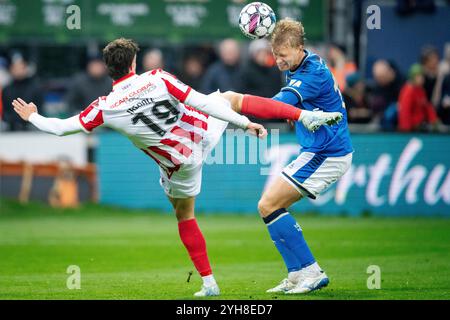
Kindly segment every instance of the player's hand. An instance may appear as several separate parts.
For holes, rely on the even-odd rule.
[[[247,127],[248,132],[253,135],[257,136],[258,138],[262,139],[266,137],[268,133],[264,126],[261,125],[256,123],[250,122]]]
[[[295,122],[293,120],[287,119],[286,122],[291,126],[289,127],[294,128],[295,126]]]
[[[12,103],[13,106],[15,111],[23,120],[28,121],[31,114],[36,112],[37,114],[37,108],[35,104],[31,102],[32,103],[28,103],[21,99],[22,98],[16,98]]]

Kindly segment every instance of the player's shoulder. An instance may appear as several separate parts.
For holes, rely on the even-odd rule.
[[[153,69],[143,73],[139,75],[140,79],[143,83],[147,83],[150,78],[150,82],[154,85],[154,88],[163,88],[167,87],[167,82],[170,81],[176,81],[178,80],[175,76],[161,68],[157,68],[159,69]]]
[[[317,54],[309,51],[307,51],[307,55],[304,60],[302,68],[299,68],[300,74],[302,74],[302,73],[306,75],[317,76],[324,72],[324,67],[326,67],[325,61]]]
[[[154,69],[146,72],[140,75],[144,79],[149,77],[153,78],[153,81],[158,85],[163,85],[169,81],[178,81],[177,77],[172,74],[171,73],[164,70],[165,69],[157,68],[159,69]]]
[[[147,71],[142,73],[138,75],[138,78],[141,80],[145,80],[149,78],[159,78],[159,71],[157,71],[161,69],[152,69],[154,70]]]

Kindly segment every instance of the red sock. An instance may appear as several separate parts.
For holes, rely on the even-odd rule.
[[[206,276],[212,274],[212,272],[208,258],[207,253],[205,240],[201,231],[199,228],[195,218],[194,219],[186,220],[178,223],[180,237],[188,252],[194,265],[201,276]]]
[[[241,111],[244,114],[250,115],[258,118],[267,119],[286,119],[296,121],[298,121],[301,113],[301,109],[295,107],[269,98],[264,98],[256,96],[250,95],[244,95]]]

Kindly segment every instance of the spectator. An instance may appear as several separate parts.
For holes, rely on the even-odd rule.
[[[48,197],[49,203],[52,207],[67,208],[75,208],[79,206],[78,184],[74,168],[70,162],[66,160],[60,160],[58,164],[58,172],[56,176]]]
[[[250,60],[247,66],[244,68],[242,76],[242,90],[249,94],[265,97],[271,97],[278,92],[282,84],[280,72],[278,70],[275,66],[275,61],[272,55],[270,43],[265,39],[259,39],[251,42],[249,49]]]
[[[433,92],[434,91],[439,71],[439,55],[438,51],[435,47],[427,46],[423,48],[422,47],[420,61],[423,70],[424,78],[424,84],[423,86],[425,90],[427,98],[430,102],[432,100]]]
[[[444,57],[439,66],[439,70],[434,89],[433,93],[432,102],[433,106],[437,109],[439,117],[444,124],[450,124],[450,43],[445,45],[444,53]]]
[[[377,60],[372,69],[374,78],[374,82],[368,89],[368,98],[369,106],[372,112],[375,122],[379,122],[383,130],[394,130],[397,125],[397,121],[396,117],[397,111],[397,104],[398,98],[403,82],[401,77],[394,66],[385,60]]]
[[[153,49],[148,51],[147,51],[144,56],[142,62],[144,72],[146,72],[155,69],[160,69],[158,68],[164,69],[164,60],[162,51],[159,49]]]
[[[240,65],[239,61],[240,57],[240,50],[238,42],[232,39],[224,39],[219,46],[219,54],[220,60],[214,63],[208,68],[202,81],[201,92],[205,94],[208,94],[217,90],[218,89],[223,92],[228,90],[237,91],[237,92],[242,91]]]
[[[201,82],[204,72],[204,68],[203,61],[196,55],[189,55],[184,59],[183,64],[182,70],[179,77],[181,81],[188,84],[197,91],[200,90]]]
[[[11,104],[13,100],[19,97],[27,101],[32,101],[38,105],[42,105],[43,101],[43,97],[41,87],[38,80],[32,75],[31,69],[29,64],[25,57],[17,53],[11,58],[10,73],[12,78],[12,82],[4,88],[2,94],[3,118],[10,130],[15,131],[27,130],[28,128],[27,123],[22,121],[18,115],[14,111]]]
[[[338,84],[341,91],[345,91],[346,85],[346,77],[351,74],[357,71],[356,65],[353,61],[349,61],[346,56],[346,52],[344,47],[336,44],[331,44],[329,48],[328,55],[328,65],[335,79]]]
[[[0,125],[1,125],[3,117],[3,109],[2,94],[3,88],[7,86],[10,82],[11,81],[11,77],[8,70],[8,63],[6,59],[4,57],[0,56]]]
[[[11,76],[8,70],[8,63],[7,59],[1,56],[0,57],[0,89],[6,87],[12,81]]]
[[[423,69],[420,64],[415,64],[410,68],[409,75],[409,81],[405,84],[401,90],[398,104],[399,108],[399,130],[404,132],[415,131],[422,131],[427,129],[427,125],[438,125],[438,119],[435,111],[432,105],[428,99],[424,87],[424,82],[425,82]]]
[[[107,95],[111,90],[112,82],[107,74],[105,65],[100,57],[95,56],[89,59],[86,69],[86,72],[76,75],[74,77],[65,98],[68,108],[69,114],[74,114],[79,112],[86,108],[89,104],[100,96]]]
[[[349,123],[369,123],[372,118],[372,114],[371,110],[368,105],[367,98],[365,90],[365,84],[361,76],[358,72],[356,72],[351,74],[346,77],[346,88],[344,92],[343,91],[343,96],[347,111],[348,119]]]
[[[439,101],[439,106],[438,111],[439,117],[445,125],[450,125],[450,74],[447,74],[444,79],[442,85],[441,94],[441,98]]]

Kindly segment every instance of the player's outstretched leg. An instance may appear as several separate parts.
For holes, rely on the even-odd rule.
[[[343,119],[343,114],[340,112],[325,112],[317,109],[313,111],[303,110],[287,104],[272,99],[249,95],[245,95],[230,91],[228,91],[220,94],[229,101],[234,111],[255,117],[265,119],[285,119],[294,121],[298,121],[304,125],[308,130],[314,132],[322,126],[325,125],[335,125]]]
[[[170,198],[175,210],[178,221],[178,226],[180,238],[186,248],[193,263],[203,280],[203,284],[200,291],[196,292],[194,296],[198,297],[217,296],[221,293],[212,272],[208,258],[205,239],[198,225],[194,215],[194,211],[195,197],[190,197],[192,198],[180,199]]]
[[[339,123],[343,118],[343,114],[339,112],[325,112],[320,110],[316,110],[312,111],[302,110],[299,121],[310,131],[314,132],[318,129],[323,125],[333,125]]]
[[[282,178],[278,178],[264,193],[258,204],[259,211],[278,250],[282,256],[288,269],[288,278],[283,280],[277,287],[268,290],[268,292],[284,292],[289,294],[300,293],[305,293],[319,289],[327,285],[329,281],[327,276],[321,269],[315,260],[304,238],[301,227],[285,208],[289,207],[295,202],[301,199],[302,195]],[[283,243],[284,247],[278,245]]]

